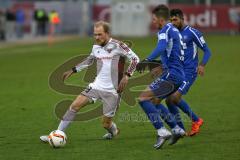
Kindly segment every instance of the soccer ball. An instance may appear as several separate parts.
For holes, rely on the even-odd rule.
[[[63,131],[58,130],[54,130],[56,131],[53,131],[49,134],[48,139],[49,144],[54,148],[58,148],[66,146],[65,145],[67,140],[67,136],[66,135]]]

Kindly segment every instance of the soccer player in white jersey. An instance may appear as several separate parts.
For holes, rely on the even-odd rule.
[[[72,103],[67,111],[63,117],[57,129],[62,131],[66,131],[65,130],[74,119],[78,111],[87,105],[101,98],[103,105],[103,126],[108,132],[102,137],[105,139],[111,139],[119,133],[117,126],[113,121],[113,118],[118,107],[120,102],[120,94],[128,83],[128,80],[132,75],[135,70],[136,66],[139,61],[138,57],[127,45],[122,42],[117,40],[110,37],[110,27],[108,23],[103,21],[99,21],[94,24],[94,35],[95,43],[93,46],[91,54],[82,62],[70,70],[63,74],[63,79],[65,80],[75,73],[79,72],[85,68],[89,66],[96,60],[97,62],[97,75],[94,81],[88,85],[87,89],[82,92]],[[130,61],[130,63],[125,73],[123,70],[124,67],[118,67],[118,63],[125,57]],[[40,139],[45,142],[49,141],[48,140],[48,136],[41,136]]]

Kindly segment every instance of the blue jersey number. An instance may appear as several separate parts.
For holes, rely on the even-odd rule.
[[[179,57],[181,61],[184,61],[184,49],[186,49],[186,45],[183,41],[182,35],[180,33],[178,34],[179,36],[181,48],[181,52],[180,57]]]

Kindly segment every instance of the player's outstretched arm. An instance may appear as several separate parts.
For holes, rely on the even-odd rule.
[[[147,58],[150,62],[151,61],[157,58],[158,57],[166,50],[167,46],[167,41],[166,37],[167,37],[166,33],[162,33],[158,35],[158,42],[156,47],[152,52]]]
[[[73,74],[79,72],[83,69],[93,64],[95,57],[91,54],[92,55],[88,56],[85,60],[74,67],[70,70],[67,71],[63,73],[63,81],[64,81],[68,78]]]

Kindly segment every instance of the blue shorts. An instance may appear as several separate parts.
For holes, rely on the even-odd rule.
[[[179,89],[184,83],[183,84],[184,80],[182,77],[174,75],[175,74],[167,73],[164,74],[151,83],[149,87],[156,97],[163,99],[170,95]]]
[[[197,77],[197,72],[193,73],[185,73],[185,81],[178,89],[178,90],[182,95],[186,95],[192,85],[195,81]]]

